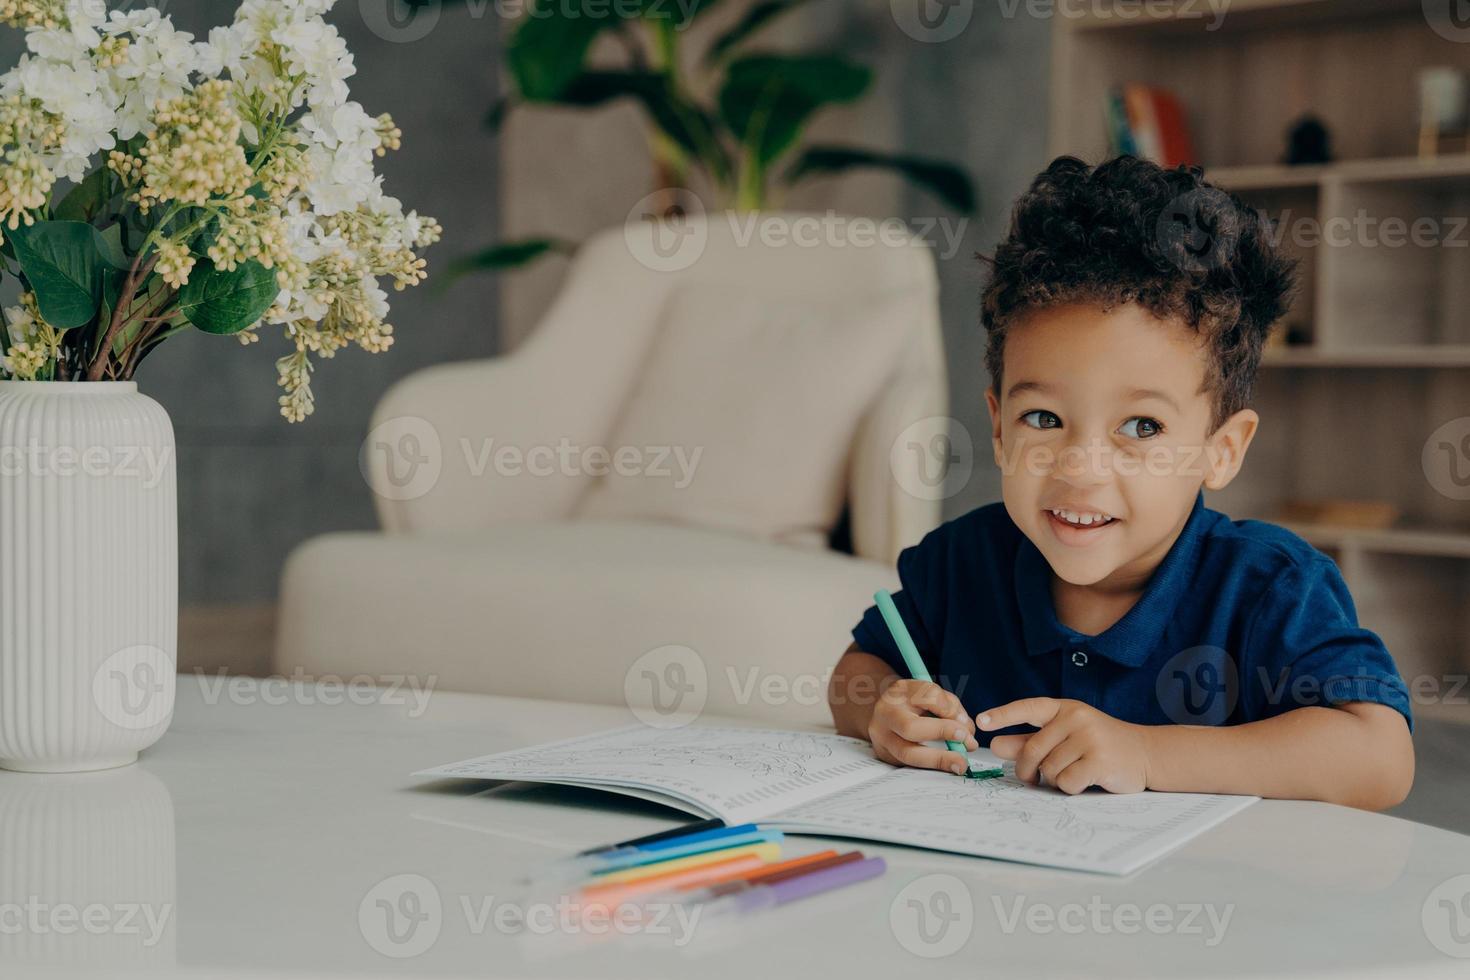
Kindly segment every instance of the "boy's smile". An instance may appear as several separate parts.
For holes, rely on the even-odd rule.
[[[1211,432],[1215,401],[1205,382],[1209,358],[1196,333],[1177,321],[1159,319],[1134,302],[1105,311],[1097,304],[1075,303],[1038,308],[1012,327],[1006,337],[1000,393],[988,392],[995,453],[1003,475],[1003,497],[1009,516],[1049,561],[1059,589],[1080,588],[1097,595],[1137,594],[1167,552],[1186,521],[1200,487],[1223,488],[1235,474],[1256,426],[1255,412],[1242,409]]]

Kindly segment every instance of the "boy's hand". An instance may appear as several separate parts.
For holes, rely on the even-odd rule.
[[[1040,697],[1014,701],[978,715],[976,720],[980,730],[989,731],[1025,723],[1041,729],[1029,735],[1004,735],[993,738],[989,746],[998,757],[1015,761],[1016,777],[1027,782],[1038,782],[1038,774],[1054,787],[1073,795],[1095,785],[1114,793],[1142,792],[1148,785],[1147,727],[1120,721],[1080,701]]]
[[[899,678],[886,689],[875,706],[868,728],[868,738],[880,760],[894,764],[923,768],[944,769],[963,775],[969,766],[966,757],[959,753],[922,744],[927,741],[955,740],[972,749],[979,748],[974,736],[974,725],[958,698],[935,683]]]

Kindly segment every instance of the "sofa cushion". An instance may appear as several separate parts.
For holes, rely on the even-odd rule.
[[[830,724],[825,683],[876,588],[896,588],[895,572],[882,565],[829,552],[814,552],[707,530],[627,521],[503,525],[476,532],[397,535],[342,533],[315,538],[293,554],[284,575],[276,670],[288,674],[299,668],[311,675],[413,676],[440,689],[648,707],[660,696],[656,682],[671,668],[655,651],[680,646],[677,681],[704,687],[691,695],[704,712],[794,723]]]
[[[628,465],[612,467],[591,486],[578,505],[577,516],[595,519],[636,518],[737,531],[758,537],[821,546],[841,514],[849,455],[861,420],[894,372],[903,339],[912,334],[905,322],[912,301],[854,305],[839,298],[819,303],[806,296],[784,298],[737,285],[693,282],[671,292],[647,360],[607,442],[611,453],[625,452]]]

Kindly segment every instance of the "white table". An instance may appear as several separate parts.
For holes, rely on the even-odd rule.
[[[442,693],[420,706],[406,695],[359,690],[355,704],[340,689],[239,680],[218,690],[218,679],[183,675],[173,729],[137,765],[110,772],[64,776],[0,773],[0,977],[68,975],[175,977],[444,976],[772,978],[814,972],[823,978],[941,976],[1470,976],[1470,937],[1470,838],[1400,820],[1319,804],[1263,801],[1131,878],[1112,878],[861,843],[891,862],[884,877],[721,931],[684,933],[675,922],[641,935],[593,937],[537,934],[495,917],[513,874],[562,852],[671,826],[675,816],[651,804],[578,790],[414,779],[409,773],[435,764],[630,723],[623,709]],[[787,855],[821,849],[827,841],[793,837]],[[398,931],[390,934],[386,909],[397,910]]]

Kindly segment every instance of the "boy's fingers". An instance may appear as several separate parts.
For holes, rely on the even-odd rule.
[[[1085,751],[1079,740],[1069,737],[1054,747],[1040,763],[1037,768],[1040,777],[1049,784],[1060,788],[1059,779],[1062,773],[1084,756]]]
[[[978,727],[985,732],[1008,727],[1019,724],[1029,724],[1038,728],[1044,727],[1055,717],[1062,703],[1057,699],[1045,697],[1036,697],[1017,700],[981,713],[976,720]]]
[[[956,720],[971,733],[974,729],[973,721],[958,698],[953,694],[933,683],[915,691],[909,700],[912,706],[926,710],[936,715]]]
[[[1005,760],[1015,760],[1031,736],[1025,734],[1011,735],[997,736],[992,739],[989,746],[990,750],[997,756]]]
[[[1030,735],[1016,759],[1015,771],[1017,778],[1027,782],[1035,782],[1039,765],[1071,734],[1061,724],[1055,723],[1044,727],[1039,731]]]
[[[908,742],[896,736],[890,736],[886,743],[888,752],[903,764],[912,767],[945,770],[962,774],[968,766],[967,760],[960,754],[924,745]]]
[[[1073,795],[1080,793],[1094,785],[1101,785],[1101,771],[1093,759],[1081,758],[1060,771],[1054,781],[1054,785],[1063,792]]]
[[[906,715],[894,720],[892,727],[897,734],[909,742],[937,741],[954,740],[964,742],[972,741],[968,732],[955,719],[913,715]]]

